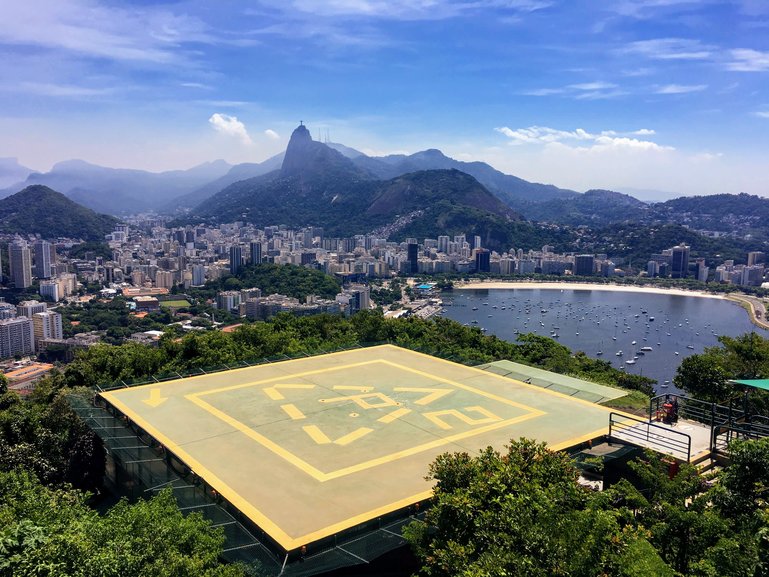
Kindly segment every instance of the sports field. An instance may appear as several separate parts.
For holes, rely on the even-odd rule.
[[[185,299],[180,299],[176,300],[160,301],[159,306],[167,308],[183,308],[191,306],[190,302]]]
[[[609,410],[594,404],[508,378],[389,345],[384,345],[105,392],[101,395],[169,449],[288,551],[430,497],[430,485],[424,480],[430,461],[445,451],[475,452],[489,444],[501,450],[510,439],[524,436],[547,442],[554,448],[565,448],[607,432]]]

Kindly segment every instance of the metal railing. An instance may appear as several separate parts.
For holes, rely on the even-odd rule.
[[[678,403],[678,417],[697,422],[713,427],[743,419],[745,415],[744,411],[733,406],[726,406],[676,394],[665,394],[654,397],[650,400],[649,413],[649,421],[660,421],[665,413],[663,405],[674,400]]]
[[[689,463],[691,455],[691,436],[671,428],[656,424],[653,422],[623,414],[611,412],[609,420],[609,438],[627,442],[668,454],[685,461]]]

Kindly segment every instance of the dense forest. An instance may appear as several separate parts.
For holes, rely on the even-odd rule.
[[[227,290],[239,290],[247,288],[259,288],[264,296],[277,293],[302,300],[309,295],[314,295],[329,299],[333,299],[340,291],[340,284],[335,278],[320,271],[306,267],[293,265],[279,265],[268,263],[263,263],[256,265],[245,265],[240,268],[236,275],[226,275],[219,279],[208,281],[203,288],[193,288],[188,291],[191,296],[202,298],[214,298],[217,292]]]

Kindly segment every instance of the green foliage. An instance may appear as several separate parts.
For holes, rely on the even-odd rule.
[[[568,349],[551,339],[535,335],[520,335],[518,345],[492,336],[485,336],[480,330],[440,317],[428,320],[416,318],[386,319],[377,311],[363,311],[350,318],[332,315],[315,315],[303,318],[284,313],[267,322],[244,324],[231,333],[215,332],[197,332],[185,335],[180,340],[168,334],[161,339],[159,348],[130,343],[115,347],[100,345],[79,352],[65,373],[65,382],[71,386],[90,386],[121,381],[142,381],[154,375],[256,360],[281,355],[294,355],[336,350],[360,344],[387,342],[448,358],[466,364],[476,364],[507,359],[611,385],[622,384],[649,394],[651,380],[641,377],[630,378],[607,363],[581,355],[571,355]]]
[[[90,242],[81,243],[74,246],[69,250],[69,257],[75,259],[81,259],[93,260],[99,257],[110,260],[112,259],[113,252],[109,245],[101,241],[88,241]]]
[[[92,576],[183,577],[194,575],[209,577],[236,577],[244,574],[237,565],[222,565],[218,560],[224,541],[222,530],[213,530],[198,512],[184,517],[179,510],[170,490],[163,491],[153,499],[132,505],[122,502],[115,506],[103,517],[85,504],[86,495],[71,489],[48,489],[28,473],[17,471],[5,473],[0,472],[0,576],[17,577],[48,575]]]
[[[718,338],[720,346],[706,348],[703,353],[689,357],[682,362],[674,379],[676,386],[699,398],[728,405],[729,399],[738,393],[738,389],[726,383],[730,379],[757,379],[769,377],[769,340],[753,332],[736,337],[722,336]],[[752,390],[748,392],[755,407],[759,412],[769,410],[769,395],[765,391]]]
[[[340,284],[335,278],[320,271],[303,266],[263,263],[256,265],[249,265],[241,267],[236,276],[226,276],[220,279],[207,282],[203,289],[190,289],[190,296],[213,298],[218,291],[229,290],[238,290],[246,288],[260,288],[264,296],[277,293],[295,298],[302,299],[309,295],[314,295],[329,299],[333,299],[340,291]]]
[[[465,575],[534,576],[589,576],[607,574],[620,575],[630,559],[657,568],[666,568],[652,548],[635,545],[645,540],[640,532],[624,530],[615,513],[591,505],[591,493],[577,483],[578,474],[567,454],[550,451],[542,444],[522,439],[511,443],[506,454],[502,455],[488,448],[475,457],[462,453],[440,455],[431,466],[428,478],[435,481],[434,504],[427,512],[425,522],[413,522],[404,533],[422,564],[421,574],[432,577]],[[664,571],[657,575],[671,574]]]
[[[106,302],[96,301],[59,306],[57,310],[62,316],[62,323],[65,338],[81,333],[93,331],[106,331],[105,342],[112,344],[120,344],[133,333],[151,330],[164,330],[171,319],[170,314],[166,311],[153,312],[142,318],[132,315],[124,298],[118,297]],[[73,322],[80,323],[73,326]]]
[[[62,393],[57,392],[63,382],[60,374],[55,373],[42,381],[31,400],[23,400],[14,392],[7,392],[0,396],[0,471],[10,471],[19,466],[32,472],[45,484],[70,483],[80,488],[94,490],[100,486],[104,463],[104,456],[99,439],[73,412]]]
[[[38,234],[46,238],[66,237],[102,241],[107,233],[111,232],[119,221],[114,217],[97,213],[71,201],[62,194],[42,185],[33,185],[0,201],[0,232],[11,234]]]

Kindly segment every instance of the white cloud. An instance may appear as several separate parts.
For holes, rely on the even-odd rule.
[[[566,91],[562,88],[543,88],[539,89],[535,89],[522,92],[519,94],[526,96],[550,96],[555,95],[562,94]]]
[[[154,9],[124,9],[117,6],[101,6],[89,0],[72,0],[65,2],[53,0],[42,0],[37,2],[19,2],[5,3],[3,17],[0,21],[0,42],[16,45],[30,45],[92,57],[123,61],[143,62],[147,64],[161,64],[180,63],[183,59],[178,49],[182,42],[206,40],[204,26],[200,21],[186,16],[178,16],[166,11]]]
[[[262,3],[273,9],[285,12],[300,13],[329,18],[340,17],[397,20],[437,20],[458,17],[470,12],[475,12],[487,9],[500,9],[508,12],[526,14],[545,9],[553,5],[554,0],[380,0],[294,0],[290,2],[283,0],[270,0]],[[251,9],[249,13],[260,16],[260,11]]]
[[[67,84],[44,83],[34,82],[23,82],[18,85],[19,91],[43,96],[62,97],[69,97],[73,98],[105,96],[114,93],[114,89],[110,88],[96,88]],[[16,88],[11,84],[10,89]]]
[[[226,135],[238,138],[243,144],[250,145],[252,141],[248,133],[244,124],[235,117],[219,113],[214,113],[208,120],[214,129]]]
[[[668,95],[689,93],[702,91],[706,89],[708,85],[688,85],[668,84],[657,88],[654,92],[657,94],[668,94]]]
[[[271,129],[267,129],[263,132],[267,137],[273,140],[277,140],[280,138],[279,134],[275,131]]]
[[[570,131],[560,130],[548,127],[533,126],[526,128],[519,128],[514,130],[508,127],[499,127],[494,130],[510,138],[510,144],[517,145],[532,144],[565,146],[577,150],[594,150],[599,151],[608,149],[663,150],[672,150],[671,147],[663,146],[651,141],[633,138],[630,136],[647,136],[655,133],[651,129],[642,129],[628,133],[622,133],[612,130],[606,130],[596,134],[590,133],[580,128]],[[568,146],[567,142],[588,144],[588,147]]]
[[[726,64],[726,68],[731,71],[750,72],[758,72],[769,71],[769,51],[765,52],[751,49],[736,49],[729,51],[733,60]]]
[[[769,119],[769,110],[765,111],[758,111],[754,112],[754,115],[760,118],[762,118]]]
[[[698,40],[678,38],[662,38],[632,42],[620,51],[634,54],[638,54],[650,58],[660,60],[702,60],[710,58],[713,54],[713,47],[703,44]]]
[[[598,81],[600,82],[595,82],[575,84],[569,85],[569,88],[580,90],[589,91],[595,91],[604,90],[612,88],[616,88],[616,84],[606,82],[602,82]]]

